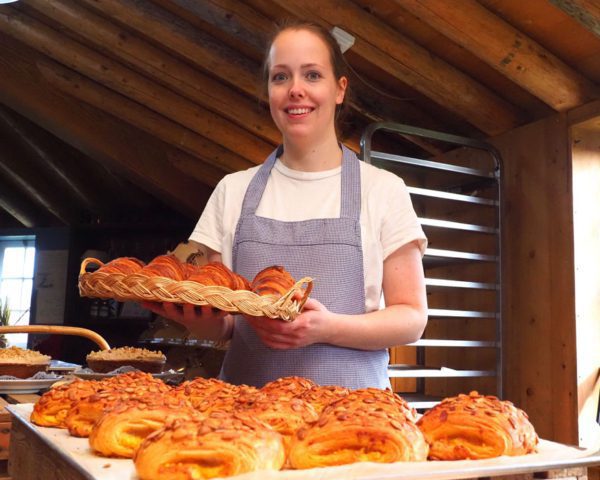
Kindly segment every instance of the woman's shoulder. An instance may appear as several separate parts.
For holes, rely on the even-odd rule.
[[[391,172],[363,161],[360,161],[361,181],[365,190],[370,191],[374,189],[402,189],[406,188],[405,184],[402,178],[394,173]]]
[[[225,175],[220,181],[217,188],[226,190],[242,188],[247,186],[256,173],[260,167],[260,165],[256,165],[245,170],[238,171]]]

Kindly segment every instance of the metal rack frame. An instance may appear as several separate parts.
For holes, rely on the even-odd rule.
[[[500,398],[503,392],[502,379],[503,362],[502,355],[501,257],[500,223],[501,215],[501,183],[502,159],[497,149],[487,142],[396,123],[383,122],[370,124],[365,130],[360,141],[360,158],[368,164],[375,160],[427,171],[450,172],[460,174],[477,181],[493,182],[497,192],[496,198],[490,199],[446,191],[407,185],[409,194],[427,197],[495,207],[495,226],[491,227],[436,219],[418,217],[422,225],[464,231],[484,233],[495,235],[496,255],[488,255],[451,250],[428,248],[423,259],[425,268],[441,265],[447,262],[494,262],[497,266],[495,283],[426,278],[426,285],[428,292],[436,288],[446,287],[463,289],[496,290],[496,307],[494,312],[470,310],[440,309],[429,309],[428,314],[429,318],[495,318],[496,341],[422,339],[410,345],[417,347],[417,366],[390,365],[388,372],[391,377],[406,377],[417,378],[417,390],[423,392],[424,378],[437,377],[472,377],[495,376],[497,393]],[[416,157],[386,153],[372,150],[372,138],[377,131],[386,131],[401,135],[415,136],[460,147],[465,147],[485,152],[492,158],[494,167],[492,170],[481,170]],[[496,348],[496,370],[458,370],[443,368],[429,368],[424,366],[425,349],[437,347],[483,348]],[[415,408],[428,408],[434,405],[439,399],[424,400],[418,393],[407,398]]]

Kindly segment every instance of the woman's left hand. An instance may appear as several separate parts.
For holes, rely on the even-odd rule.
[[[302,313],[291,322],[283,321],[279,319],[272,319],[268,317],[261,317],[245,316],[245,318],[254,329],[265,345],[275,349],[293,349],[317,343],[327,342],[328,320],[332,315],[327,308],[318,301],[310,297],[306,302]]]

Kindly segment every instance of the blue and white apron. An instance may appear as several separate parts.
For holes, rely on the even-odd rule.
[[[292,222],[275,220],[257,216],[256,211],[281,147],[270,155],[252,179],[246,192],[233,243],[233,270],[251,279],[262,269],[271,265],[282,265],[296,278],[309,276],[315,279],[311,295],[333,312],[341,314],[365,314],[365,295],[360,220],[361,193],[359,160],[353,152],[343,146],[343,155],[341,173],[341,209],[339,218],[324,218]],[[225,357],[220,376],[224,380],[236,384],[247,384],[259,387],[270,381],[286,376],[302,376],[322,385],[341,385],[352,389],[369,387],[390,388],[387,372],[388,354],[386,349],[371,351],[341,347],[321,343],[295,349],[279,350],[266,346],[242,316],[236,316],[231,343]]]

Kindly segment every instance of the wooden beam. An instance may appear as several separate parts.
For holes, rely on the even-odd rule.
[[[134,33],[109,21],[87,9],[82,7],[79,1],[67,0],[27,0],[23,2],[82,36],[100,50],[109,51],[118,59],[127,64],[135,66],[139,71],[167,86],[177,93],[248,130],[273,145],[280,143],[280,134],[267,113],[261,110],[257,102],[215,80],[179,59],[158,48]]]
[[[211,192],[195,180],[171,167],[165,152],[169,148],[162,142],[112,117],[82,103],[73,101],[59,94],[44,81],[34,63],[39,59],[39,55],[0,32],[0,101],[89,156],[121,172],[130,180],[152,195],[192,217],[198,216]]]
[[[97,211],[101,207],[99,195],[90,194],[90,187],[89,182],[84,182],[77,169],[67,169],[64,165],[64,153],[59,159],[56,142],[50,142],[49,134],[41,129],[35,129],[33,125],[22,118],[18,118],[14,112],[0,106],[0,122],[13,132],[16,138],[24,148],[30,152],[30,157],[39,173],[46,171],[48,175],[44,175],[46,183],[50,182],[50,177],[54,177],[57,183],[62,183],[61,187],[56,186],[55,190],[63,191],[63,187],[83,207],[91,211]]]
[[[600,37],[600,4],[595,0],[550,0],[551,3],[572,17],[582,25],[596,35]]]
[[[29,197],[25,196],[21,188],[17,188],[11,180],[0,169],[0,208],[10,215],[25,227],[28,228],[41,227],[61,224],[55,218],[44,214],[39,206],[35,206]]]
[[[567,65],[545,48],[488,10],[475,0],[461,0],[460,8],[445,0],[395,0],[396,3],[510,79],[557,111],[564,111],[582,104],[598,96],[598,90],[591,82]]]
[[[356,40],[352,50],[372,64],[382,69],[443,107],[466,120],[488,135],[495,135],[511,129],[524,122],[524,115],[518,109],[493,93],[487,88],[435,56],[411,40],[348,0],[322,0],[310,4],[309,9],[303,0],[272,0],[278,5],[286,9],[293,15],[300,14],[329,27],[338,26],[355,36]]]
[[[78,211],[69,200],[61,192],[51,175],[47,175],[47,169],[37,163],[32,157],[32,153],[25,150],[14,140],[14,134],[10,137],[4,132],[9,130],[5,129],[0,135],[0,143],[2,147],[0,154],[0,170],[3,174],[7,178],[23,192],[36,203],[48,211],[66,225],[71,225],[75,223],[78,217]]]
[[[147,108],[100,85],[77,73],[49,60],[40,60],[37,65],[46,80],[52,85],[62,91],[136,127],[175,147],[182,149],[197,157],[196,161],[205,165],[209,186],[213,186],[222,178],[225,173],[249,168],[255,164],[244,158],[239,156]]]
[[[130,98],[190,129],[257,163],[261,163],[272,150],[272,146],[244,129],[197,105],[170,90],[99,53],[61,34],[35,19],[13,9],[9,14],[0,11],[0,25],[6,33],[44,54],[117,92]]]

